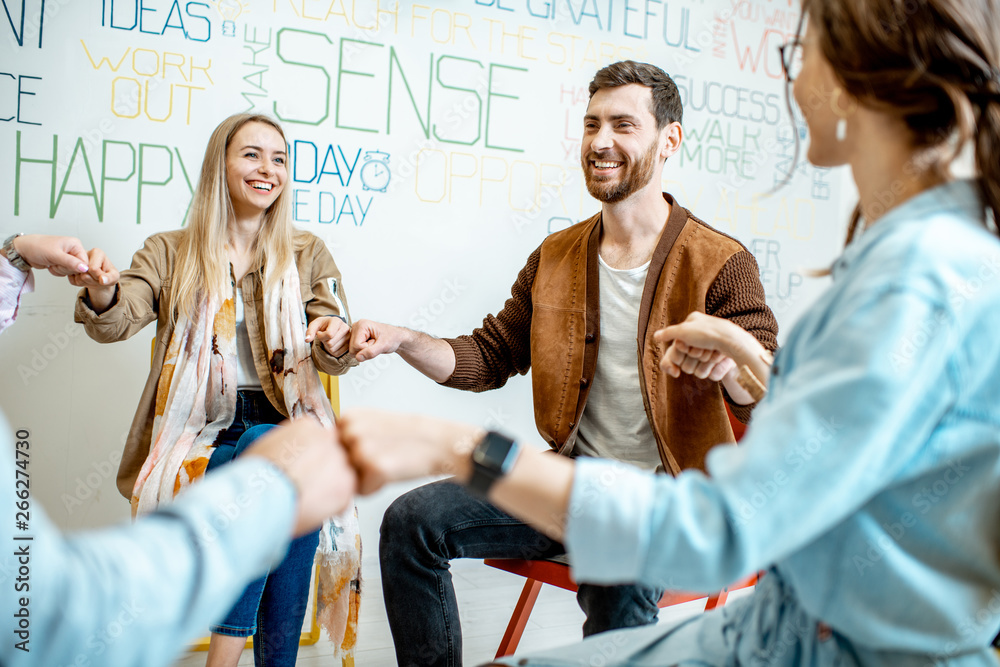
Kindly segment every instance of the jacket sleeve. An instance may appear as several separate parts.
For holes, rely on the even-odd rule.
[[[248,456],[217,470],[179,496],[177,501],[139,519],[135,524],[63,535],[35,501],[30,514],[30,532],[13,533],[13,520],[0,529],[5,546],[22,546],[23,565],[30,567],[30,581],[15,595],[13,581],[8,579],[0,602],[5,638],[0,650],[0,663],[9,667],[80,664],[122,667],[129,665],[169,666],[188,641],[202,633],[228,610],[247,584],[282,559],[290,539],[295,503],[293,487],[268,461]],[[31,623],[25,635],[27,652],[14,647],[19,638],[8,627],[20,608],[27,608]],[[13,452],[7,434],[0,440],[0,470],[6,479],[14,479]],[[15,502],[14,484],[6,483],[0,493],[6,507]],[[0,556],[0,564],[17,573],[17,557]],[[1,416],[5,434],[12,432]],[[31,541],[12,541],[30,535]]]
[[[515,374],[526,374],[530,367],[530,338],[532,311],[531,293],[540,258],[540,247],[531,254],[512,287],[510,297],[496,316],[488,315],[483,321],[482,326],[474,330],[472,334],[444,340],[453,347],[456,358],[456,367],[451,377],[442,384],[449,387],[478,392],[500,388]]]
[[[730,320],[753,335],[767,350],[774,352],[777,348],[778,325],[773,313],[765,301],[764,289],[760,281],[758,266],[754,257],[749,251],[741,250],[733,255],[724,265],[706,294],[706,314]],[[734,415],[743,423],[747,423],[756,404],[742,405],[734,403],[723,387],[725,398]]]
[[[163,278],[166,263],[164,243],[156,235],[146,240],[143,247],[134,255],[129,269],[122,271],[112,305],[101,314],[97,314],[91,306],[86,289],[82,289],[77,298],[73,320],[83,324],[86,332],[93,339],[101,344],[126,340],[157,318]]]
[[[303,253],[303,257],[308,257],[311,264],[308,293],[305,289],[303,297],[308,323],[319,317],[336,316],[341,318],[350,326],[351,320],[341,274],[323,240],[313,236],[312,247]],[[335,357],[328,352],[323,345],[316,344],[312,345],[312,359],[319,370],[330,375],[341,375],[351,368],[358,365],[356,358],[348,353]]]
[[[708,474],[688,470],[673,478],[596,460],[577,460],[564,542],[578,581],[604,585],[631,582],[695,591],[717,590],[759,569],[783,560],[789,568],[825,567],[804,549],[827,553],[845,568],[809,582],[815,595],[836,607],[822,585],[835,580],[851,590],[863,584],[849,575],[851,547],[864,542],[839,543],[827,533],[843,530],[846,521],[880,494],[890,488],[915,488],[970,452],[986,452],[979,443],[943,442],[929,448],[930,436],[955,415],[961,375],[954,359],[963,331],[943,298],[891,284],[855,292],[859,300],[830,312],[825,323],[798,345],[797,362],[782,371],[782,381],[757,408],[756,423],[738,447],[714,447],[707,459]],[[902,489],[895,500],[869,505],[866,517],[850,519],[856,526],[839,536],[891,542],[884,556],[917,577],[921,539],[924,559],[943,563],[938,530],[916,538],[920,525],[901,539],[890,539],[882,522],[908,508]],[[900,346],[920,339],[919,353],[899,363]],[[761,506],[748,502],[769,483],[778,489]],[[964,516],[971,498],[947,496],[946,500]],[[996,344],[979,348],[995,355]],[[774,484],[778,472],[787,481]],[[841,599],[854,599],[849,591]]]
[[[0,333],[12,324],[16,318],[21,295],[32,291],[34,283],[32,271],[23,272],[11,265],[7,258],[0,253]]]

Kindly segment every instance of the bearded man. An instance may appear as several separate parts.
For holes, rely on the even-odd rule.
[[[736,368],[706,362],[706,373],[673,377],[661,372],[653,334],[697,311],[731,320],[755,336],[769,351],[776,348],[777,323],[766,303],[755,258],[740,242],[711,228],[660,189],[665,161],[680,150],[682,109],[677,86],[667,74],[653,65],[624,61],[599,70],[591,83],[581,149],[581,164],[590,194],[601,202],[601,211],[587,220],[547,237],[528,259],[499,314],[487,316],[473,334],[444,340],[400,327],[362,320],[352,327],[351,351],[362,362],[393,351],[415,368],[443,385],[475,392],[498,388],[514,375],[532,370],[534,411],[538,430],[550,447],[561,455],[611,458],[674,475],[686,468],[702,468],[710,447],[734,441],[726,406],[745,424],[753,407],[753,398],[738,384]],[[398,498],[386,512],[381,528],[380,553],[383,592],[399,665],[461,665],[463,637],[448,563],[455,558],[552,558],[564,553],[562,546],[460,486],[444,481],[422,486]],[[662,591],[638,585],[604,586],[580,585],[577,599],[586,616],[583,635],[655,622]],[[502,458],[476,466],[486,489]]]

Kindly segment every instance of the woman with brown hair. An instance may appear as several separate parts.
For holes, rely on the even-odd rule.
[[[333,412],[315,369],[339,375],[355,364],[348,352],[349,316],[340,286],[340,274],[323,241],[311,234],[293,229],[290,202],[286,187],[286,139],[278,123],[264,115],[238,114],[225,119],[211,135],[185,229],[152,235],[120,276],[100,250],[91,250],[90,263],[106,271],[99,283],[86,273],[70,280],[83,288],[77,301],[76,318],[92,338],[103,343],[127,339],[154,320],[158,323],[152,367],[127,440],[118,475],[118,489],[132,502],[133,515],[149,512],[213,468],[237,457],[259,433],[287,418],[311,417],[330,426]],[[236,666],[247,636],[254,635],[255,664],[294,666],[319,533],[314,532],[294,540],[283,563],[247,589],[228,617],[214,627],[207,660],[210,666]],[[335,559],[346,581],[357,579],[358,558],[346,559],[342,548]],[[338,531],[356,555],[356,527]]]
[[[620,464],[548,456],[472,427],[424,418],[395,418],[363,411],[345,415],[339,432],[358,470],[362,492],[405,476],[449,471],[503,509],[565,543],[576,580],[596,584],[634,583],[711,592],[760,570],[767,570],[753,594],[678,625],[606,632],[577,645],[499,664],[524,665],[997,665],[989,643],[1000,626],[1000,251],[996,222],[1000,199],[1000,5],[993,0],[803,0],[803,32],[781,51],[810,133],[809,160],[819,166],[850,165],[861,199],[846,248],[830,269],[834,283],[798,321],[770,368],[769,386],[739,447],[715,447],[707,460],[709,475],[686,470],[674,478],[650,475]],[[709,375],[724,363],[767,379],[766,358],[714,319],[696,316],[659,332],[664,370]],[[949,165],[966,143],[973,145],[977,175],[967,181],[952,178]]]

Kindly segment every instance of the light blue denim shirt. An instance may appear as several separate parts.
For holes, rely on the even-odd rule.
[[[17,479],[25,480],[23,466],[15,467],[14,432],[0,413],[0,609],[0,666],[60,667],[64,665],[100,667],[169,665],[192,637],[207,634],[208,626],[226,613],[247,584],[285,556],[294,515],[294,489],[286,477],[265,460],[251,456],[226,466],[184,492],[176,502],[138,520],[135,524],[66,536],[49,520],[38,501],[31,500],[25,516],[17,516]],[[32,462],[41,459],[44,443],[29,439],[17,461],[27,461],[28,476],[38,475]],[[17,527],[19,519],[27,524],[25,531]]]
[[[927,191],[895,208],[846,249],[833,268],[834,283],[794,327],[775,361],[769,394],[757,408],[741,445],[715,447],[707,462],[711,478],[690,470],[675,478],[647,474],[610,462],[578,460],[565,539],[578,580],[600,584],[637,580],[678,589],[712,591],[768,566],[793,592],[799,606],[861,650],[921,652],[943,658],[982,651],[1000,628],[1000,240],[986,229],[978,190],[971,182],[959,181]]]

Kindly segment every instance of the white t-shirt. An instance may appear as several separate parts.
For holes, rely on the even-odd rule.
[[[237,390],[263,390],[254,362],[252,349],[244,316],[244,306],[241,289],[236,288],[235,315],[237,350]]]
[[[637,334],[639,309],[649,264],[626,270],[615,270],[599,258],[600,340],[595,373],[581,421],[574,450],[576,455],[615,459],[646,469],[655,469],[661,463],[655,438],[644,408],[639,375]]]

